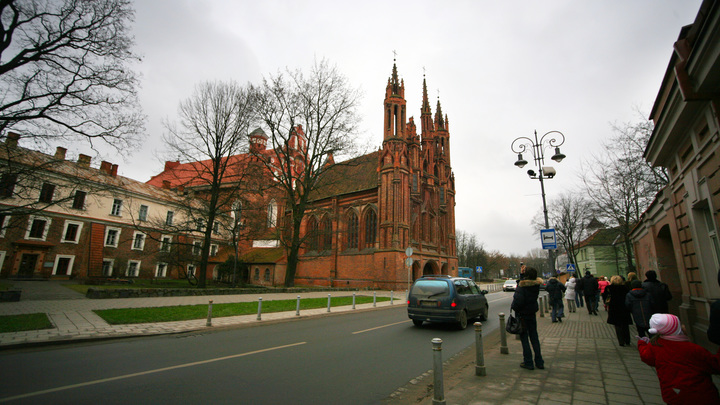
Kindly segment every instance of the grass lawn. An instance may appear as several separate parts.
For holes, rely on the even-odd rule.
[[[169,280],[155,281],[144,279],[137,279],[131,284],[110,284],[98,285],[76,284],[65,284],[64,286],[82,294],[85,295],[89,288],[93,287],[105,289],[136,289],[159,288],[170,288],[174,289],[183,288],[190,288],[194,289],[198,287],[190,285],[187,280]],[[210,285],[207,287],[214,287]]]
[[[12,315],[4,316],[0,316],[0,333],[17,332],[31,330],[49,329],[53,327],[46,314],[42,313],[36,313],[34,314]]]
[[[208,304],[195,305],[160,307],[97,310],[93,311],[111,325],[120,324],[147,323],[202,319],[206,318],[208,313]],[[213,304],[212,311],[212,317],[221,317],[256,314],[258,310],[258,302],[218,304]],[[285,300],[263,301],[262,308],[263,313],[290,311],[296,311],[297,300]],[[300,310],[327,307],[327,298],[309,298],[300,300]],[[331,298],[331,306],[339,306],[352,305],[352,296]],[[373,296],[356,296],[356,304],[360,304],[372,302]],[[389,297],[377,297],[376,301],[389,301]]]

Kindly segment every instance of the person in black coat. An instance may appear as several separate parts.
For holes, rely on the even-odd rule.
[[[585,298],[585,302],[589,315],[597,315],[597,302],[595,298],[598,291],[598,283],[596,278],[591,275],[590,271],[586,271],[584,277],[580,281],[581,288],[577,289],[582,292]]]
[[[639,337],[650,337],[648,333],[650,319],[652,315],[652,299],[650,295],[646,290],[642,288],[642,284],[640,280],[634,279],[630,285],[631,289],[626,296],[625,301],[625,306],[631,313],[637,329]]]
[[[566,290],[566,286],[559,282],[556,277],[553,277],[547,282],[546,291],[549,297],[549,303],[552,307],[551,314],[552,322],[562,322],[562,318],[564,317],[564,312],[563,295]]]
[[[712,303],[710,308],[709,325],[707,332],[708,339],[713,343],[720,345],[720,300],[717,300]],[[720,270],[718,273],[718,283],[720,286]]]
[[[653,313],[669,313],[668,305],[668,301],[672,299],[672,295],[667,284],[657,280],[657,273],[652,270],[645,273],[646,281],[642,283],[642,287],[651,295],[653,302]]]
[[[524,278],[518,285],[513,297],[511,308],[516,314],[523,326],[523,331],[520,335],[520,338],[523,350],[523,362],[520,367],[531,370],[535,368],[544,369],[544,361],[541,354],[540,344],[537,329],[537,322],[536,313],[539,309],[538,302],[538,298],[542,279],[537,278],[537,270],[531,266],[525,269]]]
[[[618,275],[611,277],[611,284],[606,287],[607,296],[608,316],[607,323],[615,325],[616,335],[620,346],[630,345],[630,341],[629,326],[632,322],[630,311],[626,307],[625,302],[629,289],[622,278]]]

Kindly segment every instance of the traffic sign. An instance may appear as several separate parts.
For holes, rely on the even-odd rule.
[[[408,266],[412,266],[413,262],[413,259],[409,257],[408,257],[405,262],[406,265]]]
[[[478,273],[482,273],[483,271],[482,266],[476,266],[476,272]]]
[[[569,272],[575,272],[576,270],[575,265],[573,264],[567,264],[566,267],[566,271]]]
[[[407,257],[411,257],[413,255],[413,251],[412,247],[408,247],[405,251],[405,253]]]
[[[542,229],[540,232],[541,240],[543,249],[557,249],[557,243],[555,229]]]

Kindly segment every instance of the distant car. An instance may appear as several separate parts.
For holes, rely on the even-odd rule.
[[[407,309],[409,317],[418,328],[425,322],[450,323],[456,323],[460,329],[466,329],[469,319],[477,318],[482,321],[488,320],[489,305],[485,296],[489,291],[481,289],[471,280],[467,278],[435,275],[427,275],[415,280],[409,292]]]
[[[504,292],[511,291],[515,291],[517,287],[517,281],[513,279],[509,279],[508,281],[507,279],[503,285],[503,290]]]
[[[543,278],[542,283],[540,286],[540,290],[546,290],[548,280]]]

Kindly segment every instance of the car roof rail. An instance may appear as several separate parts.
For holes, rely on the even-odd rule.
[[[448,275],[440,275],[430,274],[427,274],[423,275],[419,278],[452,278],[452,276]]]

